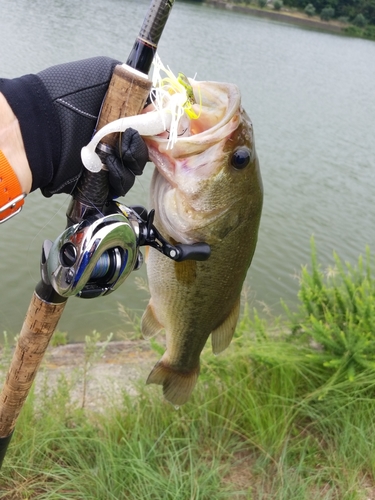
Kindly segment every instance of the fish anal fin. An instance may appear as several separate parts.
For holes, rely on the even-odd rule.
[[[214,354],[218,354],[227,348],[230,344],[234,334],[238,319],[240,310],[240,297],[236,302],[234,306],[228,316],[220,326],[211,332],[211,336],[212,350]]]
[[[168,365],[168,364],[164,359],[165,354],[160,361],[155,366],[149,375],[146,383],[148,384],[155,383],[163,386],[163,394],[166,400],[174,405],[179,406],[187,402],[189,399],[196,384],[200,369],[199,365],[194,369],[188,372],[181,372]]]
[[[147,306],[142,316],[141,321],[141,327],[142,335],[146,338],[150,338],[156,335],[163,329],[163,325],[160,324],[155,315],[153,306],[151,300]]]

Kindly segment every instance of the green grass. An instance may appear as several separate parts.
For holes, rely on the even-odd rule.
[[[0,475],[0,499],[149,500],[219,500],[223,499],[276,500],[363,500],[375,498],[375,379],[372,364],[356,362],[354,355],[371,357],[375,312],[371,305],[375,298],[371,270],[373,266],[370,252],[354,267],[344,264],[336,257],[336,272],[322,273],[313,247],[311,271],[304,269],[301,276],[300,309],[286,324],[267,325],[255,312],[244,311],[230,350],[215,358],[208,348],[203,354],[201,375],[191,401],[177,410],[162,400],[159,387],[137,384],[138,396],[123,395],[122,400],[100,412],[80,408],[72,404],[68,387],[62,378],[49,397],[36,397],[31,394],[21,414]],[[356,369],[352,372],[347,360],[352,358]],[[344,332],[345,343],[337,330]],[[340,363],[329,363],[336,358]]]

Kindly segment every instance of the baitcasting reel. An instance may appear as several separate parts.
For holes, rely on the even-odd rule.
[[[206,260],[210,255],[210,248],[208,244],[204,243],[172,245],[164,239],[153,224],[154,216],[154,209],[148,213],[144,207],[127,207],[117,202],[110,202],[106,207],[105,215],[98,217],[91,217],[69,227],[53,242],[48,240],[44,242],[44,253],[46,260],[42,267],[42,274],[53,287],[58,294],[64,297],[75,295],[82,298],[94,298],[111,293],[121,285],[132,271],[140,268],[143,262],[143,257],[138,247],[149,245],[173,260],[178,262],[185,260]]]

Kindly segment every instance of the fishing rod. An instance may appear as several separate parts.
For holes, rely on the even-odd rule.
[[[99,222],[95,217],[103,210],[108,198],[108,172],[103,167],[98,174],[85,170],[73,194],[67,213],[67,229],[55,244],[49,241],[44,242],[41,259],[41,280],[36,286],[26,315],[0,397],[0,468],[15,428],[16,421],[26,399],[50,340],[63,313],[68,297],[73,294],[85,293],[89,296],[97,296],[90,283],[91,275],[104,274],[95,266],[104,267],[101,258],[111,262],[105,275],[94,279],[102,294],[114,290],[139,263],[138,245],[150,244],[172,258],[183,258],[184,251],[168,245],[153,226],[153,213],[145,215],[143,210],[129,210],[119,204],[113,206]],[[159,41],[175,0],[152,0],[126,64],[115,67],[102,107],[98,121],[97,130],[106,124],[121,117],[139,114],[146,103],[151,87],[148,75]],[[97,251],[94,266],[82,272],[76,286],[67,291],[56,283],[51,283],[51,269],[54,265],[52,255],[60,255],[59,266],[66,271],[62,281],[66,284],[74,282],[72,275],[77,271],[80,249],[73,244],[78,237],[86,241],[99,240],[103,243]],[[113,150],[121,134],[110,134],[99,144],[98,149],[104,167],[106,156]]]

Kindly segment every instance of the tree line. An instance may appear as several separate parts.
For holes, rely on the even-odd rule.
[[[328,21],[334,18],[344,22],[353,24],[356,28],[367,28],[373,33],[375,24],[375,0],[230,0],[235,3],[256,4],[262,8],[269,4],[275,8],[275,10],[279,10],[283,7],[292,7],[304,11],[309,16],[319,15],[324,20]]]
[[[311,6],[310,11],[319,14],[327,15],[328,18],[333,17],[348,22],[353,22],[360,27],[363,27],[367,24],[371,24],[375,25],[375,0],[284,0],[284,5],[298,8],[304,10],[309,14],[309,8]]]

